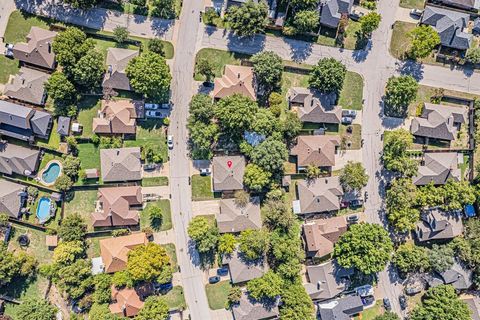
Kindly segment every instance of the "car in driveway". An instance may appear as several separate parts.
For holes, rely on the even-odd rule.
[[[12,44],[6,44],[5,47],[4,55],[9,58],[13,58],[13,51],[14,45]]]
[[[146,117],[149,118],[162,118],[162,112],[153,110],[147,110],[146,113]]]
[[[391,303],[389,299],[385,297],[384,299],[383,297],[383,304],[386,311],[390,311],[392,308]]]
[[[423,13],[423,10],[419,9],[413,9],[410,11],[410,15],[414,17],[420,18]]]
[[[357,10],[353,10],[351,14],[350,12],[350,18],[355,21],[361,20],[360,19],[363,15],[364,17],[364,13]]]
[[[144,170],[147,171],[152,171],[156,169],[157,168],[157,164],[153,163],[148,163],[150,164],[145,164],[143,167]]]
[[[359,219],[358,215],[354,214],[355,215],[348,215],[346,219],[348,224],[354,224],[358,223]]]
[[[362,199],[357,199],[355,200],[354,200],[350,202],[350,206],[354,207],[358,207],[363,206],[364,202]]]
[[[363,286],[362,286],[355,288],[355,292],[361,297],[366,297],[375,295],[374,294],[374,290],[373,286],[369,285],[365,285]]]
[[[341,123],[345,125],[349,125],[352,124],[353,120],[353,118],[349,117],[342,117],[341,119]]]
[[[342,111],[342,117],[350,117],[354,119],[357,115],[357,111],[355,110],[351,110],[345,109],[343,110]]]
[[[210,284],[214,284],[219,282],[220,280],[220,276],[212,276],[211,278],[210,276],[208,280]]]
[[[217,275],[220,276],[224,276],[228,275],[229,270],[228,269],[227,267],[223,267],[218,269],[217,270]]]
[[[148,110],[156,110],[160,108],[160,105],[159,104],[149,103],[145,103],[145,109]]]
[[[399,303],[402,310],[405,310],[407,307],[407,300],[405,296],[406,295],[400,295],[399,298]]]
[[[153,285],[154,290],[156,290],[162,292],[166,292],[172,289],[173,287],[173,286],[172,282],[165,283],[161,284],[155,282]]]
[[[200,169],[200,175],[203,176],[207,176],[211,174],[211,172],[210,168],[204,168]]]
[[[169,149],[173,149],[174,145],[173,141],[173,137],[172,135],[168,135],[167,140],[167,145]]]

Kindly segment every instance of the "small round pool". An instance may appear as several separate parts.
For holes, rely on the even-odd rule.
[[[49,220],[51,216],[51,201],[49,198],[43,197],[39,200],[37,208],[36,215],[40,223],[42,224]]]
[[[41,178],[44,183],[48,185],[50,185],[54,183],[59,176],[60,174],[61,168],[59,163],[57,162],[50,162],[42,173]]]

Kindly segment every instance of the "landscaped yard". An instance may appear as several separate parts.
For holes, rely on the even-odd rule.
[[[100,149],[92,143],[81,143],[77,145],[78,153],[78,157],[81,161],[81,169],[90,169],[95,168],[100,170]]]
[[[155,231],[164,231],[168,230],[172,228],[172,223],[170,203],[169,199],[162,199],[155,202],[148,203],[145,209],[141,211],[140,216],[140,228],[142,229],[146,227],[151,227]],[[148,214],[147,213],[147,208],[154,205],[158,206],[162,211],[162,221],[160,226],[156,226],[152,225]]]
[[[8,246],[9,250],[22,251],[27,251],[25,252],[32,255],[41,263],[50,263],[53,255],[53,251],[49,251],[45,241],[46,237],[46,233],[34,229],[23,227],[24,226],[15,225],[13,229],[12,228],[13,234],[9,242]],[[24,234],[27,234],[30,241],[29,245],[26,247],[21,247],[17,240],[19,236]]]
[[[211,177],[207,176],[193,175],[191,180],[192,190],[192,200],[194,201],[209,200],[214,198],[214,194],[212,191],[212,184]]]
[[[93,229],[91,221],[91,215],[95,210],[95,205],[97,198],[97,190],[86,190],[78,191],[78,190],[73,192],[73,199],[68,202],[65,202],[64,212],[65,216],[77,213],[82,216],[87,224],[88,228],[91,230]]]
[[[162,176],[158,176],[160,177],[151,177],[143,178],[141,181],[141,183],[142,187],[159,186],[168,186],[168,177]]]
[[[26,219],[26,221],[31,222],[29,223],[39,224],[39,222],[36,215],[37,209],[40,199],[44,197],[49,198],[51,197],[51,194],[43,191],[39,190],[38,196],[35,201],[34,203],[29,203],[27,206],[31,214]],[[56,229],[58,228],[61,215],[60,211],[61,209],[57,206],[56,208],[54,217],[49,219],[44,225],[47,227],[51,228]]]
[[[196,56],[196,62],[202,59],[206,59],[213,63],[215,67],[214,71],[215,73],[215,77],[221,77],[223,74],[224,66],[228,64],[236,65],[240,65],[242,59],[247,59],[251,56],[233,52],[221,50],[204,48],[199,51]],[[200,81],[205,80],[203,76],[195,74],[195,80]]]
[[[176,273],[178,270],[178,266],[176,252],[176,248],[174,244],[172,243],[169,243],[161,245],[166,249],[167,253],[171,260],[171,264],[173,268],[175,271]]]
[[[408,38],[408,33],[413,30],[416,26],[416,24],[407,22],[400,21],[396,21],[393,28],[391,41],[390,48],[390,52],[395,58],[403,59],[405,52],[409,49],[411,41],[409,37]]]
[[[32,15],[21,12],[17,10],[10,15],[4,36],[4,42],[16,44],[18,42],[25,42],[27,34],[29,33],[32,26],[41,27],[39,28],[49,29],[48,23],[44,20]]]
[[[380,315],[384,313],[384,312],[381,301],[377,301],[374,306],[364,310],[359,316],[354,317],[354,320],[372,320],[378,315]]]
[[[421,9],[423,10],[425,5],[425,1],[423,0],[400,0],[400,7],[411,9]]]
[[[153,150],[161,155],[162,162],[166,162],[168,159],[168,149],[166,143],[166,138],[162,128],[162,124],[157,121],[153,120],[148,120],[146,121],[141,121],[137,123],[137,131],[135,140],[128,140],[124,141],[124,147],[143,147],[147,145],[151,146]]]
[[[167,294],[163,295],[162,296],[170,309],[180,309],[182,310],[186,308],[186,304],[183,289],[181,286],[174,286]]]
[[[84,96],[77,104],[79,111],[77,118],[78,121],[83,127],[82,137],[89,138],[92,136],[93,125],[92,124],[93,118],[97,116],[98,111],[100,108],[100,98],[93,96]]]
[[[210,309],[214,310],[221,309],[225,308],[229,292],[232,286],[228,280],[226,281],[221,281],[215,284],[206,284],[206,292],[209,305]]]
[[[37,145],[45,148],[49,148],[53,150],[58,150],[60,145],[61,139],[61,138],[57,131],[58,126],[57,121],[56,119],[55,119],[52,127],[50,136],[48,140],[49,141],[41,140],[37,140]]]

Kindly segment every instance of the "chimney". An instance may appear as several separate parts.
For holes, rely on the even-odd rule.
[[[51,53],[51,43],[49,42],[47,42],[48,48],[48,53]]]
[[[240,79],[241,74],[239,72],[237,75],[238,80],[239,79]]]

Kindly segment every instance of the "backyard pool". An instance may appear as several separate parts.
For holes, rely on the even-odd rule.
[[[36,215],[38,219],[41,224],[45,223],[51,216],[51,201],[49,198],[43,197],[39,200],[37,208]]]
[[[61,169],[60,164],[57,162],[51,162],[43,172],[41,176],[42,181],[46,184],[49,185],[53,184],[58,177],[59,177]]]

